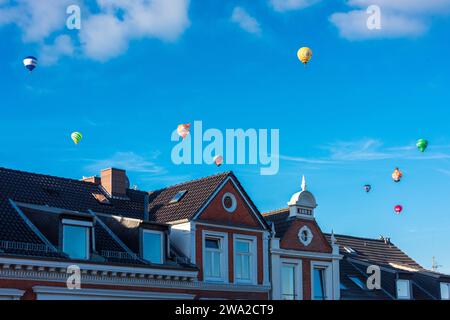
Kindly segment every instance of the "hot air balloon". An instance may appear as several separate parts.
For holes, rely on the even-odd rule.
[[[74,143],[77,144],[81,141],[82,137],[82,134],[78,132],[73,132],[71,135],[71,137]]]
[[[223,164],[223,157],[219,155],[217,156],[215,156],[214,159],[215,164],[219,167]]]
[[[398,169],[400,168],[396,168],[392,174],[392,178],[394,181],[395,182],[400,182],[401,179],[403,175],[401,171]]]
[[[304,64],[306,65],[310,60],[312,57],[312,51],[310,48],[306,47],[303,47],[298,50],[297,55],[298,59]]]
[[[394,211],[398,214],[400,214],[402,212],[403,208],[401,205],[397,205],[394,207]]]
[[[370,184],[366,184],[365,186],[364,184],[364,188],[367,193],[369,193],[370,192],[372,187],[371,186]]]
[[[419,139],[416,144],[417,148],[422,152],[424,152],[428,146],[428,141],[424,139]]]
[[[30,74],[36,67],[38,62],[37,58],[36,58],[32,56],[28,56],[24,58],[23,61],[24,66],[30,71]]]
[[[190,124],[180,124],[179,126],[178,124],[177,133],[184,139],[188,134],[189,136],[190,128]]]

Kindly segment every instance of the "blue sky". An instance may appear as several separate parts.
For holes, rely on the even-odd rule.
[[[114,166],[127,169],[132,182],[141,189],[148,190],[232,169],[262,212],[284,207],[292,194],[300,189],[301,175],[305,173],[309,187],[319,202],[316,217],[324,231],[371,237],[386,236],[425,267],[430,267],[433,255],[443,267],[439,270],[450,273],[449,235],[450,231],[450,131],[448,123],[450,119],[450,60],[450,0],[412,0],[395,2],[384,0],[319,1],[297,0],[238,1],[155,0],[152,7],[143,0],[131,4],[124,0],[109,1],[0,1],[0,92],[2,113],[0,131],[0,166],[73,178],[97,174],[102,167]],[[204,128],[280,129],[280,172],[273,176],[260,176],[258,165],[225,165],[220,168],[206,165],[176,166],[171,163],[171,134],[177,124],[202,120]],[[82,8],[81,30],[69,30],[65,27],[66,7],[75,2]],[[369,31],[365,25],[367,7],[372,4],[381,6],[382,30]],[[314,56],[306,69],[295,57],[300,46],[311,46]],[[23,67],[22,57],[36,55],[41,63],[31,76]],[[430,140],[429,149],[423,155],[413,147],[418,137]],[[405,174],[400,184],[391,182],[390,174],[398,165]],[[71,131],[82,131],[84,139],[77,147],[70,140]],[[395,215],[392,208],[398,203],[404,206],[403,214]],[[367,182],[373,185],[372,193],[366,194],[362,188]]]

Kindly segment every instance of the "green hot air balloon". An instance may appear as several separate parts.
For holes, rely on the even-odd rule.
[[[78,132],[73,132],[71,135],[71,137],[74,143],[77,144],[81,141],[82,137],[82,134]]]
[[[422,152],[424,152],[428,146],[428,141],[424,139],[419,139],[416,144],[417,148]]]

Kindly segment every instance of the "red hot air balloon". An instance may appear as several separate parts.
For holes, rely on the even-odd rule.
[[[398,214],[400,214],[402,212],[403,208],[401,205],[397,205],[394,207],[394,211]]]

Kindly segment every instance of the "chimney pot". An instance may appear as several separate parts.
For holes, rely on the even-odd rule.
[[[109,168],[107,169],[101,170],[101,184],[104,189],[112,196],[117,196],[121,197],[126,196],[126,191],[129,187],[129,181],[125,170],[113,168]]]

